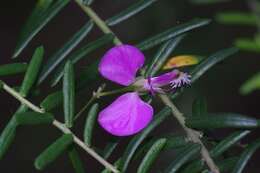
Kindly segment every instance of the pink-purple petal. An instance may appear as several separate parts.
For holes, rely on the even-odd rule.
[[[116,46],[110,49],[103,57],[99,65],[99,71],[103,77],[104,77],[112,81],[122,85],[127,86],[133,83],[134,82],[137,71],[143,66],[145,58],[142,52],[137,48],[133,46],[129,45],[119,45],[121,46]]]
[[[152,119],[153,115],[153,110],[152,106],[141,100],[137,93],[136,92],[132,92],[130,93],[126,93],[119,97],[111,104],[99,113],[98,120],[99,124],[107,131],[112,134],[116,136],[125,136],[132,135],[139,132],[140,131],[147,126]]]

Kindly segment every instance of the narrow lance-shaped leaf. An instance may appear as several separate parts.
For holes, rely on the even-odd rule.
[[[127,147],[122,157],[122,159],[119,165],[119,169],[124,173],[127,168],[127,167],[135,152],[142,142],[152,130],[158,126],[161,123],[170,115],[171,111],[169,107],[166,107],[158,113],[150,124],[139,134],[132,138]]]
[[[218,157],[220,156],[229,149],[233,146],[243,138],[251,132],[247,130],[243,131],[238,131],[233,133],[229,135],[220,142],[210,150],[210,155],[213,159]],[[201,160],[198,160],[193,162],[184,168],[181,173],[197,173],[202,171],[204,167],[205,163]]]
[[[188,22],[174,27],[167,30],[163,32],[145,40],[138,44],[136,45],[142,50],[146,50],[150,48],[154,47],[161,43],[184,33],[203,26],[209,24],[210,20],[206,19],[195,19],[193,20]]]
[[[24,49],[38,32],[57,14],[59,14],[57,13],[71,1],[69,0],[58,0],[50,6],[51,5],[47,3],[48,0],[44,3],[46,3],[44,9],[36,15],[35,16],[36,12],[33,13],[34,16],[29,18],[29,20],[24,29],[23,29],[14,52],[13,58],[16,58]],[[37,10],[38,12],[38,6],[37,9],[33,10],[35,11]],[[46,0],[44,0],[40,2],[44,2]]]
[[[259,53],[260,51],[260,46],[258,42],[255,42],[257,41],[251,38],[237,38],[235,41],[235,46],[241,50],[246,51],[254,52]]]
[[[109,157],[118,145],[120,141],[119,139],[113,139],[113,140],[108,142],[105,147],[102,153],[102,155],[104,159],[108,159]]]
[[[91,5],[94,1],[95,0],[83,0],[83,4],[87,5]]]
[[[98,111],[98,105],[97,103],[93,105],[90,109],[87,116],[85,124],[84,133],[84,140],[85,144],[88,144],[86,145],[91,146],[91,144],[93,133],[93,129],[95,125],[97,115]]]
[[[252,77],[243,84],[240,89],[240,93],[244,94],[242,95],[248,94],[255,90],[260,89],[260,73],[256,73],[258,74],[253,75],[253,77]]]
[[[22,96],[26,96],[27,95],[34,84],[37,78],[38,74],[39,71],[42,63],[44,51],[44,48],[41,46],[35,50],[35,51],[30,62],[27,70],[23,81],[20,89],[20,93]]]
[[[247,146],[247,147],[242,153],[232,172],[233,173],[242,173],[242,172],[249,160],[256,151],[258,148],[259,150],[260,144],[260,139],[255,140],[253,143],[252,143]]]
[[[192,106],[192,116],[203,116],[207,115],[208,111],[207,113],[207,106],[206,99],[204,97],[200,97],[196,99],[195,99]]]
[[[235,25],[251,25],[256,26],[257,24],[257,20],[258,20],[256,15],[248,13],[238,12],[221,12],[217,14],[216,17],[217,22],[224,24]]]
[[[159,49],[153,58],[150,64],[149,65],[147,70],[145,74],[146,77],[150,76],[154,76],[162,67],[166,60],[170,55],[172,52],[183,38],[185,36],[179,36],[179,37],[172,39],[168,41],[159,48]]]
[[[233,157],[229,158],[219,161],[216,163],[218,167],[220,172],[230,172],[235,165],[239,158],[237,157]],[[201,172],[203,173],[212,173],[208,170],[204,170],[204,171]]]
[[[151,147],[147,153],[144,157],[142,161],[137,170],[137,173],[147,173],[150,169],[155,160],[158,156],[160,153],[160,152],[163,148],[165,146],[166,140],[165,138],[161,138],[163,139],[159,139],[156,141],[154,143]]]
[[[54,118],[52,114],[48,113],[41,113],[33,112],[29,111],[31,112],[25,112],[17,114],[15,116],[16,121],[18,125],[30,125],[47,124],[51,124],[53,122]]]
[[[74,146],[71,146],[68,151],[68,154],[70,159],[72,163],[72,165],[75,171],[75,173],[85,173],[82,161],[80,158],[79,154]]]
[[[93,22],[91,21],[89,22],[87,22],[79,31],[74,34],[70,40],[63,45],[63,47],[62,47],[49,58],[45,65],[44,65],[39,77],[38,84],[42,83],[55,68],[60,64],[73,49],[74,48],[80,43],[80,41],[84,39],[91,30],[93,27]]]
[[[47,96],[40,104],[41,107],[47,112],[55,108],[62,103],[63,99],[63,93],[60,89],[59,91],[54,92]]]
[[[88,44],[83,46],[76,51],[67,58],[72,61],[73,64],[77,63],[80,60],[88,54],[100,47],[105,45],[112,41],[113,41],[114,36],[111,34],[105,34],[105,35],[98,39]],[[54,76],[51,83],[52,86],[55,86],[59,81],[62,77],[63,75],[63,71],[65,64],[66,63],[64,63],[59,66],[59,67],[55,72]]]
[[[0,65],[0,76],[12,75],[22,73],[26,71],[28,66],[26,63],[14,63],[10,64]]]
[[[64,135],[58,139],[41,153],[36,159],[34,164],[35,166],[38,170],[42,170],[48,165],[51,163],[67,149],[73,142],[73,136],[70,134],[66,134]]]
[[[198,144],[188,144],[183,150],[183,151],[178,154],[173,161],[168,167],[165,172],[166,173],[174,173],[178,171],[180,167],[186,163],[188,161],[195,155],[199,153],[200,149],[200,145]]]
[[[131,17],[140,12],[151,5],[158,0],[140,0],[136,3],[135,3],[129,7],[125,10],[114,16],[106,20],[106,23],[110,26],[116,25],[117,24]]]
[[[64,101],[63,105],[65,122],[66,126],[70,128],[71,127],[73,126],[74,115],[75,109],[75,87],[74,70],[71,61],[68,61],[65,66],[64,70],[63,89],[63,95]]]
[[[191,128],[206,129],[225,128],[238,128],[247,129],[258,128],[259,126],[259,120],[253,118],[238,114],[234,113],[214,113],[216,114],[211,113],[206,116],[200,117],[188,117],[185,122],[187,126]]]
[[[15,119],[15,115],[19,113],[25,112],[28,108],[25,106],[23,105],[19,107],[16,112],[9,121],[7,125],[5,127],[1,134],[0,139],[0,159],[2,159],[4,155],[7,151],[9,147],[12,143],[14,139],[16,131],[17,124]]]

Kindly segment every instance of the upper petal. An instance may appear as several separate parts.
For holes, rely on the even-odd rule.
[[[137,93],[135,92],[130,92],[132,93],[127,93],[117,98],[114,102],[99,113],[98,120],[99,124],[107,131],[112,134],[118,136],[126,136],[134,134],[140,131],[147,126],[150,121],[152,120],[153,114],[153,110],[152,106],[141,100]]]
[[[135,79],[136,73],[139,69],[143,66],[145,58],[142,52],[137,48],[133,46],[129,45],[119,45],[121,46],[116,46],[110,49],[103,57],[99,65],[99,71],[103,77],[122,85],[127,86],[133,83]]]

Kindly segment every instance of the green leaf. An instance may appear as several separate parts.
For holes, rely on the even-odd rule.
[[[233,133],[225,138],[215,146],[214,147],[214,148],[210,150],[210,155],[213,159],[218,157],[222,155],[223,153],[229,149],[235,144],[238,142],[244,137],[250,133],[250,131],[246,130],[244,131],[238,131]],[[205,164],[204,163],[202,160],[198,160],[193,162],[184,168],[184,170],[180,173],[197,173],[202,171],[204,167]]]
[[[119,167],[117,166],[119,166],[121,162],[121,158],[119,158],[116,162],[115,160],[114,167],[117,168]],[[105,169],[100,173],[112,173],[111,170],[107,169]]]
[[[160,153],[160,152],[163,148],[165,146],[166,140],[165,138],[160,138],[162,139],[159,139],[155,142],[154,143],[149,150],[142,160],[138,168],[137,173],[147,173],[150,169],[155,160],[158,156]]]
[[[260,73],[258,73],[254,75],[249,79],[245,82],[243,84],[240,89],[240,93],[244,95],[248,94],[254,91],[255,90],[260,89]]]
[[[16,114],[15,117],[16,121],[18,125],[30,125],[47,124],[52,124],[52,123],[54,120],[54,118],[52,114],[48,113],[44,113],[30,112],[24,112],[22,113]]]
[[[44,48],[41,46],[35,50],[35,51],[30,62],[27,70],[23,81],[20,90],[20,94],[25,97],[27,95],[34,84],[37,78],[38,74],[39,71],[42,63],[44,51]]]
[[[27,110],[27,107],[23,105],[19,107],[8,123],[2,132],[0,138],[0,159],[2,159],[5,153],[6,153],[13,141],[16,133],[16,129],[17,125],[16,120],[15,118],[16,114],[24,112]]]
[[[47,96],[40,104],[41,107],[47,112],[55,108],[62,103],[63,99],[63,94],[61,90],[59,90],[57,91],[52,93]]]
[[[174,173],[178,171],[180,167],[186,163],[188,161],[200,151],[200,145],[198,144],[188,144],[183,150],[183,151],[178,154],[177,155],[173,161],[168,167],[165,172],[166,173]]]
[[[242,50],[247,51],[259,53],[260,51],[260,47],[259,43],[258,43],[254,40],[250,38],[239,38],[235,40],[235,46]]]
[[[95,125],[96,121],[96,119],[98,112],[98,107],[99,107],[97,103],[93,105],[90,109],[88,113],[88,115],[86,119],[84,131],[84,141],[86,145],[91,146],[91,144],[93,133],[93,129]]]
[[[74,116],[75,110],[75,84],[74,73],[74,69],[72,64],[69,60],[66,64],[64,69],[63,92],[64,103],[63,104],[65,123],[67,127],[71,128],[73,125]]]
[[[165,62],[172,52],[183,38],[185,37],[181,35],[181,36],[174,38],[168,41],[161,46],[153,58],[151,62],[148,66],[148,68],[145,74],[146,77],[151,76],[153,76],[161,69]]]
[[[80,158],[79,154],[74,146],[71,146],[68,151],[68,154],[71,161],[73,167],[75,171],[75,173],[85,173],[83,164]]]
[[[205,98],[204,97],[200,97],[198,98],[193,101],[192,108],[192,115],[195,116],[204,116],[208,113],[207,110],[207,103]]]
[[[28,65],[25,63],[14,63],[10,64],[0,65],[0,76],[13,75],[25,72],[27,69]]]
[[[13,58],[16,58],[24,49],[38,32],[55,16],[59,13],[58,12],[70,2],[69,0],[58,0],[54,3],[52,5],[50,0],[39,0],[32,14],[29,18],[29,19],[25,25],[25,27],[23,28],[16,47],[14,53]]]
[[[83,4],[87,5],[91,5],[94,1],[95,0],[83,0]]]
[[[170,114],[171,113],[171,109],[168,107],[166,107],[158,113],[150,124],[140,133],[132,138],[128,145],[123,154],[122,159],[120,163],[119,168],[122,171],[120,172],[125,172],[129,163],[133,156],[135,152],[140,145],[150,132],[166,119]]]
[[[59,65],[74,48],[84,39],[91,30],[93,27],[93,22],[91,21],[89,22],[88,22],[77,32],[72,36],[70,40],[65,43],[62,47],[49,58],[45,65],[44,65],[39,77],[38,84],[42,83],[55,68]]]
[[[257,20],[258,20],[256,15],[248,13],[240,12],[220,12],[216,15],[215,19],[216,17],[217,22],[224,24],[235,25],[249,25],[256,26],[257,24]]]
[[[73,64],[77,63],[77,62],[90,53],[95,50],[107,44],[112,41],[113,41],[114,36],[111,34],[105,34],[105,35],[98,39],[88,44],[83,46],[76,51],[70,56],[67,58],[72,61]],[[63,68],[64,70],[65,63],[64,63],[59,66],[59,67],[56,71],[52,80],[51,85],[54,86],[57,84],[62,77],[64,73],[63,72]]]
[[[184,33],[203,26],[209,24],[210,20],[206,19],[195,19],[186,23],[176,26],[165,31],[152,37],[145,40],[138,44],[136,45],[142,50],[146,50],[156,46],[161,43],[175,37],[180,35]]]
[[[105,147],[103,153],[102,151],[102,155],[104,159],[108,159],[114,150],[118,145],[120,140],[118,139],[113,139],[113,140],[108,142]]]
[[[51,163],[69,147],[73,142],[73,136],[70,134],[66,134],[64,135],[56,140],[56,141],[43,151],[36,159],[34,164],[37,170],[42,170],[48,165]]]
[[[125,10],[110,18],[106,20],[107,25],[112,26],[113,26],[135,15],[136,14],[137,14],[157,1],[158,0],[139,0],[139,1],[135,3],[129,7]]]
[[[210,56],[206,59],[204,60],[192,70],[191,75],[192,76],[191,81],[194,82],[200,77],[207,71],[216,64],[222,61],[228,57],[232,55],[238,51],[238,49],[234,48],[228,48],[217,52]]]
[[[239,158],[237,157],[233,157],[229,158],[219,161],[216,163],[218,167],[220,172],[230,172],[235,165]],[[212,173],[208,170],[204,170],[204,171],[201,172],[203,173]]]
[[[185,122],[187,126],[191,128],[203,129],[207,129],[226,128],[235,128],[250,129],[259,127],[259,124],[257,119],[249,117],[235,113],[211,113],[206,116],[200,117],[188,117]]]
[[[256,151],[260,146],[260,139],[258,139],[253,142],[254,143],[249,144],[246,148],[242,153],[239,160],[237,162],[232,172],[233,173],[242,173],[242,172],[249,160]]]

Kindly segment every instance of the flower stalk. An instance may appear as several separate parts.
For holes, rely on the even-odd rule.
[[[159,94],[159,96],[165,105],[170,107],[174,116],[178,121],[186,132],[188,137],[195,143],[197,143],[201,145],[201,155],[203,159],[206,163],[210,169],[212,173],[219,173],[219,169],[218,168],[211,157],[210,157],[209,153],[207,149],[204,145],[200,139],[200,137],[199,133],[194,130],[190,129],[191,128],[186,127],[185,122],[185,118],[183,115],[172,102],[168,96],[167,95]],[[111,33],[115,35],[114,43],[115,45],[119,45],[123,43],[120,40],[106,24],[102,19],[97,16],[97,15],[91,8],[84,5],[78,0],[75,0],[76,2],[83,10],[97,25],[104,33]]]

